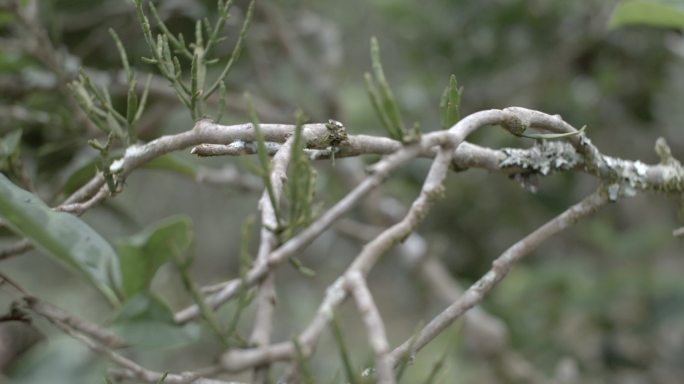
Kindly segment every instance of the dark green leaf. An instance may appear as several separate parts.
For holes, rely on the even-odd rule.
[[[9,181],[5,176],[0,174],[0,214],[15,231],[30,239],[34,245],[80,273],[102,292],[113,305],[118,303],[115,292],[120,280],[120,271],[116,255],[108,242],[83,221],[76,216],[66,213],[53,211],[36,196],[18,187]]]
[[[125,297],[131,297],[140,292],[148,289],[151,281],[159,267],[166,262],[173,253],[181,253],[188,249],[192,239],[191,222],[190,217],[182,216],[172,216],[146,229],[142,232],[129,238],[117,242],[118,253],[121,267],[122,283],[122,291]]]
[[[93,177],[97,174],[97,164],[100,159],[96,158],[89,161],[81,166],[69,176],[62,189],[62,192],[66,195],[70,195],[86,183]]]
[[[173,154],[167,154],[156,158],[146,163],[144,167],[150,169],[155,169],[169,171],[193,178],[197,175],[197,165],[180,157]]]
[[[190,324],[182,327],[175,324],[172,311],[163,301],[156,297],[148,294],[142,293],[131,298],[124,303],[112,327],[113,331],[128,343],[138,348],[142,347],[153,348],[167,348],[178,347],[196,341],[200,335],[200,328],[195,324]]]

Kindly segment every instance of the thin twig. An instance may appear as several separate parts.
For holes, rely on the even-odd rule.
[[[27,239],[23,239],[18,241],[6,248],[0,250],[0,261],[22,254],[32,249],[33,247],[32,243]]]
[[[395,379],[392,364],[388,357],[389,345],[385,331],[384,323],[380,315],[379,311],[367,286],[363,275],[358,270],[347,274],[347,288],[351,293],[355,300],[359,312],[366,327],[369,342],[375,354],[377,382],[383,384],[390,384],[395,382]]]
[[[227,382],[202,378],[207,375],[215,375],[221,371],[221,366],[213,366],[179,374],[170,374],[152,371],[145,368],[112,350],[112,348],[121,348],[128,344],[110,331],[86,320],[66,312],[30,294],[17,283],[0,273],[0,284],[6,283],[16,290],[25,308],[32,312],[45,318],[52,324],[70,336],[78,340],[95,352],[103,355],[120,367],[115,376],[141,380],[152,383],[158,382],[162,377],[166,377],[163,383],[174,384],[228,384]]]
[[[291,136],[282,146],[272,159],[272,169],[270,179],[274,195],[274,202],[265,190],[259,202],[262,223],[260,234],[261,238],[256,260],[257,264],[268,264],[268,256],[278,244],[278,238],[274,231],[282,224],[277,221],[275,211],[279,208],[272,205],[279,204],[287,178],[286,174],[291,155],[291,149],[295,136]],[[261,347],[269,345],[273,326],[273,316],[276,303],[275,276],[271,270],[265,279],[259,284],[256,299],[257,305],[254,325],[250,339],[251,344]],[[266,383],[268,375],[268,366],[261,366],[254,370],[253,383]]]
[[[391,353],[391,357],[395,365],[405,355],[414,353],[422,348],[468,310],[482,301],[486,296],[506,275],[517,261],[538,247],[543,241],[574,224],[580,219],[593,213],[609,201],[607,193],[602,189],[590,195],[561,214],[537,229],[527,236],[519,241],[509,248],[493,262],[492,269],[479,280],[466,290],[464,294],[426,325],[412,342],[406,341]],[[409,350],[410,345],[413,349]]]
[[[348,275],[357,273],[365,276],[377,262],[380,256],[411,233],[415,228],[426,216],[433,202],[442,192],[442,182],[446,176],[453,151],[448,147],[440,151],[429,171],[420,194],[403,220],[389,228],[366,245],[344,274],[339,278],[326,290],[326,294],[313,319],[296,339],[305,352],[312,350],[320,335],[332,317],[334,309],[346,299],[348,294],[346,281]],[[295,350],[292,341],[273,345],[266,348],[247,350],[232,350],[222,356],[221,361],[224,368],[230,371],[239,371],[251,366],[292,358]]]
[[[270,266],[276,265],[303,248],[316,238],[356,204],[359,200],[382,183],[389,174],[406,161],[430,150],[435,146],[450,141],[449,136],[454,135],[453,142],[462,143],[466,136],[479,127],[499,124],[514,133],[521,133],[527,126],[559,133],[576,131],[559,117],[517,107],[500,110],[488,110],[475,113],[463,119],[454,127],[447,131],[433,132],[423,135],[418,143],[402,147],[373,166],[371,175],[299,234],[282,245],[270,255],[268,265],[260,264],[251,269],[246,276],[246,284],[252,286],[266,276]],[[668,187],[674,190],[684,190],[684,176],[681,172],[661,164],[651,166],[634,164],[634,168],[640,168],[638,174],[642,178],[634,184],[635,188],[646,188],[663,189]],[[582,134],[568,138],[581,153],[586,154],[588,160],[593,162],[585,167],[599,175],[613,175],[617,172],[583,134]],[[236,296],[242,280],[235,279],[226,283],[222,290],[209,297],[208,301],[214,308]],[[284,132],[278,133],[279,129],[287,128],[283,126],[272,126],[261,124],[265,140],[277,142],[285,136]],[[177,312],[175,318],[177,322],[184,323],[198,316],[196,305]],[[316,133],[320,133],[320,125],[305,126],[304,133],[308,143],[315,142]],[[208,131],[214,132],[217,126],[201,121],[199,125]],[[247,131],[253,136],[245,141],[254,141],[253,133]]]
[[[6,283],[13,287],[18,293],[18,296],[23,307],[36,314],[43,317],[49,321],[55,323],[57,322],[69,327],[85,335],[90,338],[94,339],[110,348],[121,348],[128,344],[110,331],[96,324],[68,313],[61,309],[30,294],[17,283],[5,275],[0,273],[0,284]]]

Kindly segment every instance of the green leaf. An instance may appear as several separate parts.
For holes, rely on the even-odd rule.
[[[394,132],[387,116],[384,110],[380,106],[380,98],[374,81],[372,77],[369,73],[365,73],[364,77],[366,86],[367,93],[374,111],[380,120],[384,128],[389,132],[391,137],[400,141],[401,137],[397,137],[396,131]]]
[[[245,37],[250,25],[255,5],[255,0],[252,0],[249,5],[237,40],[230,57],[219,76],[211,86],[206,91],[203,96],[206,99],[210,97],[218,88],[221,82],[225,80],[231,69],[235,61],[239,58]]]
[[[348,349],[346,344],[344,335],[335,315],[334,313],[329,323],[332,334],[342,361],[343,366],[347,379],[350,384],[356,384],[359,382],[356,371],[353,367]]]
[[[122,65],[127,75],[129,84],[133,78],[133,72],[131,71],[126,52],[124,47],[118,35],[112,28],[109,28],[110,35],[115,42],[116,47],[119,53],[121,61],[122,61]]]
[[[298,340],[295,336],[292,341],[293,341],[295,352],[295,361],[296,361],[300,377],[300,382],[306,384],[311,384],[315,383],[307,358],[304,353]]]
[[[80,273],[97,288],[112,304],[117,305],[118,301],[115,293],[120,281],[120,271],[116,255],[110,244],[82,220],[71,214],[53,211],[36,196],[18,187],[9,181],[5,176],[0,174],[0,214],[13,230],[30,239],[34,245]]]
[[[49,342],[40,343],[27,351],[26,355],[13,364],[9,380],[3,380],[3,383],[22,384],[48,383],[53,384],[94,383],[102,383],[102,373],[106,368],[106,362],[103,356],[96,354],[77,340],[65,335],[52,335]]]
[[[150,161],[144,165],[145,168],[152,169],[163,170],[177,173],[181,175],[187,176],[192,178],[196,177],[198,166],[194,163],[173,154],[166,154]]]
[[[0,141],[0,158],[11,157],[16,151],[20,142],[22,133],[21,129],[17,129],[5,135]]]
[[[142,115],[142,114],[145,109],[146,104],[152,77],[151,73],[150,75],[148,75],[148,76],[144,86],[142,95],[138,104],[138,108],[136,112],[133,120],[134,122],[139,120]]]
[[[131,297],[143,291],[148,290],[151,281],[159,267],[166,262],[173,253],[182,253],[188,248],[192,240],[191,221],[188,216],[172,216],[147,228],[139,234],[117,242],[117,246],[121,268],[122,282],[122,291],[125,297]]]
[[[304,152],[306,143],[303,137],[303,125],[305,117],[301,111],[297,111],[295,115],[296,122],[293,142],[291,150],[290,162],[288,168],[288,182],[285,186],[285,191],[288,201],[289,211],[287,227],[284,236],[285,239],[290,239],[300,228],[309,224],[313,219],[313,212],[312,208],[315,191],[315,183],[316,173],[310,164],[308,156]]]
[[[128,124],[128,138],[129,142],[135,142],[135,133],[132,127],[136,117],[138,109],[138,101],[136,91],[136,83],[137,83],[135,79],[131,79],[129,83],[127,98],[126,120]]]
[[[141,293],[129,299],[124,303],[115,320],[112,329],[115,333],[127,342],[137,348],[169,348],[182,346],[198,340],[200,335],[200,327],[194,323],[181,327],[174,323],[173,313],[167,305],[159,298],[145,293]]]
[[[91,160],[81,166],[72,173],[66,181],[61,191],[66,195],[70,195],[88,182],[91,178],[95,176],[97,172],[97,165],[100,159],[99,157]]]
[[[386,79],[382,65],[380,56],[379,45],[377,40],[374,36],[371,40],[371,53],[372,69],[376,80],[378,84],[378,88],[381,99],[381,107],[383,108],[391,126],[393,131],[399,134],[403,134],[404,130],[404,126],[399,112],[399,108],[397,103]]]
[[[458,87],[457,81],[455,75],[452,74],[449,80],[449,84],[445,90],[443,117],[443,125],[444,129],[448,129],[458,122],[460,118],[460,99],[461,91]]]
[[[629,0],[618,3],[612,14],[607,27],[612,29],[632,25],[643,25],[655,27],[678,28],[684,28],[684,6],[683,2],[643,0]]]
[[[6,27],[10,26],[16,22],[16,17],[12,13],[4,11],[0,11],[0,27]]]

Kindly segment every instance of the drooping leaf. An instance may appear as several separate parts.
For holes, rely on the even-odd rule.
[[[97,165],[100,159],[99,158],[95,158],[86,162],[75,170],[67,179],[64,184],[62,188],[62,192],[66,195],[70,195],[77,190],[82,186],[89,180],[96,175],[97,171]]]
[[[609,28],[616,28],[633,25],[643,25],[656,27],[675,28],[684,28],[684,2],[680,1],[632,0],[626,0],[618,3],[612,14],[608,24]]]
[[[166,154],[150,161],[144,165],[145,168],[169,171],[193,178],[197,175],[198,166],[194,163],[185,160],[180,157],[173,154]]]
[[[188,216],[172,216],[147,228],[139,234],[117,242],[117,246],[121,268],[122,283],[121,288],[125,297],[130,297],[148,289],[151,281],[159,267],[166,262],[174,252],[184,252],[189,246],[192,240],[191,221]]]
[[[65,335],[53,335],[48,342],[38,344],[33,348],[12,367],[10,378],[2,383],[21,384],[47,383],[54,384],[93,383],[102,383],[102,373],[106,366],[105,358],[90,350],[77,340]]]
[[[4,175],[0,174],[0,214],[10,227],[18,233],[30,239],[34,245],[81,274],[104,294],[112,304],[117,304],[116,290],[120,282],[120,272],[117,257],[109,243],[87,224],[76,216],[67,213],[54,211],[50,208],[36,196],[18,187],[9,181]]]
[[[12,168],[12,163],[17,157],[19,153],[19,144],[21,140],[22,133],[21,129],[17,129],[7,134],[2,138],[0,140],[0,171],[10,171]]]
[[[112,326],[112,330],[131,345],[137,348],[171,348],[186,345],[197,340],[200,335],[200,327],[196,324],[189,324],[185,326],[179,326],[174,322],[173,313],[167,305],[160,299],[146,293],[141,293],[125,301]]]
[[[21,129],[17,129],[5,135],[0,141],[0,160],[3,160],[12,156],[15,154],[19,146],[19,143],[21,139],[22,133]]]

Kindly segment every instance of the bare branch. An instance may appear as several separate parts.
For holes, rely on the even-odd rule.
[[[394,365],[405,355],[414,353],[419,350],[445,329],[455,320],[481,301],[506,275],[517,261],[535,249],[545,240],[572,225],[582,218],[591,214],[609,201],[606,191],[602,187],[601,189],[568,209],[527,236],[519,241],[509,248],[493,262],[492,269],[466,291],[462,296],[426,325],[419,333],[413,341],[406,341],[390,353]]]
[[[364,196],[380,184],[397,167],[412,158],[432,149],[436,145],[448,141],[447,136],[453,134],[455,143],[462,143],[466,136],[479,127],[498,124],[511,131],[522,130],[532,127],[558,133],[572,132],[574,129],[559,117],[517,107],[500,110],[488,110],[475,113],[463,119],[454,127],[447,131],[432,132],[423,136],[419,143],[402,147],[372,167],[373,174],[366,179],[311,225],[277,249],[269,257],[269,265],[276,265],[308,244],[351,208]],[[630,172],[630,174],[640,175],[646,182],[633,184],[638,188],[659,188],[665,184],[684,191],[684,173],[670,170],[666,172],[663,168],[668,165],[645,166],[641,163],[646,169],[633,162],[633,169],[644,169],[644,172]],[[582,134],[568,139],[574,140],[573,145],[587,155],[588,159],[596,162],[584,166],[600,175],[605,174],[613,175],[617,172],[608,165],[605,157]],[[213,306],[217,306],[233,298],[238,291],[241,283],[236,279],[227,283],[222,290],[211,296],[208,300]],[[265,276],[269,267],[262,264],[251,269],[247,275],[246,283],[252,285]],[[265,139],[269,141],[284,137],[284,133],[277,133],[278,129],[288,129],[287,126],[271,126],[263,125]],[[197,308],[193,306],[176,313],[176,321],[183,324],[198,315]],[[315,142],[315,135],[320,133],[321,125],[305,126],[305,135],[308,143]],[[648,180],[656,183],[649,185]]]
[[[217,374],[222,369],[218,366],[207,367],[196,371],[177,374],[169,374],[147,370],[133,361],[113,351],[112,348],[121,348],[128,344],[108,330],[86,320],[68,313],[30,294],[14,281],[4,275],[0,274],[0,284],[6,283],[16,290],[22,302],[23,307],[38,315],[42,316],[55,326],[70,336],[78,340],[95,352],[103,355],[123,369],[116,371],[115,376],[127,378],[133,378],[152,383],[159,382],[160,378],[165,377],[164,383],[184,384],[188,383],[199,384],[227,384],[227,382],[201,378],[201,376]]]
[[[375,354],[376,362],[376,375],[379,383],[386,384],[390,384],[395,382],[393,368],[388,356],[389,348],[389,344],[386,336],[384,324],[377,307],[361,273],[356,270],[347,274],[347,288],[351,293],[355,300],[358,309],[366,326],[369,342]]]
[[[290,159],[294,136],[290,136],[278,151],[273,158],[270,180],[273,189],[274,201],[271,200],[265,189],[259,202],[262,221],[260,235],[261,239],[255,264],[268,264],[268,256],[278,244],[278,237],[274,232],[282,223],[278,223],[275,211],[279,208],[272,205],[279,204],[287,177],[286,173]],[[250,341],[253,345],[264,346],[269,345],[273,326],[273,315],[276,303],[275,276],[272,270],[258,287],[256,315]],[[261,367],[255,370],[253,380],[256,383],[266,382],[268,367]]]
[[[325,297],[320,305],[314,318],[309,324],[305,330],[301,332],[297,339],[305,354],[313,348],[323,330],[332,317],[334,308],[340,305],[347,297],[347,281],[349,274],[359,274],[364,277],[377,262],[380,256],[411,233],[427,214],[432,203],[442,192],[442,182],[446,176],[453,151],[450,147],[440,151],[429,171],[420,194],[405,217],[399,222],[386,230],[366,245],[344,274],[328,287]],[[239,371],[251,366],[292,358],[295,350],[294,345],[290,342],[286,342],[259,349],[245,350],[233,350],[226,353],[222,356],[221,361],[224,368],[230,371]]]

